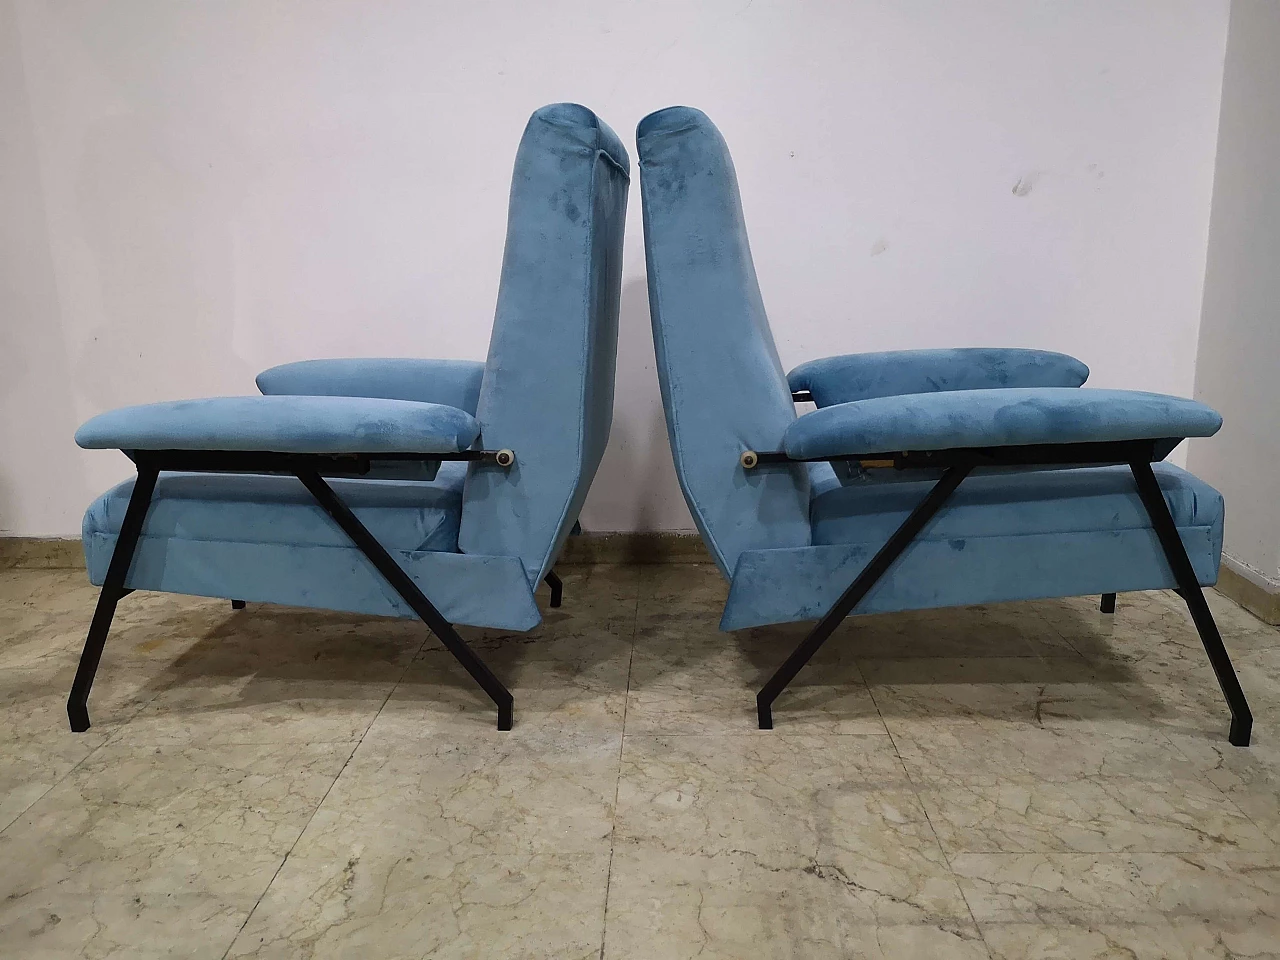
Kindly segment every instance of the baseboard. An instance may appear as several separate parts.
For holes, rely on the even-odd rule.
[[[686,533],[638,532],[621,532],[617,533],[587,533],[567,539],[558,564],[569,565],[711,563],[712,559],[698,534]]]
[[[666,533],[589,533],[568,538],[558,563],[571,566],[621,564],[711,563],[711,557],[697,534]],[[84,569],[84,560],[81,539],[60,538],[8,537],[0,539],[0,569]]]
[[[1280,624],[1280,584],[1267,578],[1224,553],[1222,558],[1216,590],[1267,623],[1274,625]]]
[[[85,564],[82,541],[78,538],[0,537],[0,569],[24,568],[29,569],[84,569]]]

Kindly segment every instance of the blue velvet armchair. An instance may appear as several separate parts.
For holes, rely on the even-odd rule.
[[[759,725],[771,728],[773,702],[846,615],[1100,593],[1106,610],[1117,592],[1173,587],[1186,601],[1231,710],[1230,742],[1247,745],[1252,721],[1248,706],[1200,588],[1216,582],[1223,532],[1224,501],[1218,491],[1163,459],[1182,438],[1212,436],[1222,424],[1217,412],[1190,400],[1130,391],[1082,389],[1089,370],[1074,358],[1034,349],[929,350],[833,357],[806,363],[784,376],[758,288],[731,158],[719,131],[699,110],[673,106],[642,119],[637,131],[649,297],[660,384],[677,476],[699,531],[731,587],[720,624],[724,630],[803,620],[820,621],[757,695]],[[812,400],[819,409],[798,417],[794,400]]]
[[[85,513],[83,539],[90,579],[102,588],[68,704],[72,730],[88,729],[87,700],[117,602],[134,588],[402,617],[421,617],[495,702],[500,730],[512,728],[513,696],[454,630],[453,623],[525,631],[542,621],[533,590],[548,576],[558,603],[558,584],[550,570],[577,517],[606,445],[611,423],[624,224],[630,159],[613,131],[584,106],[558,103],[533,113],[516,154],[498,299],[487,362],[406,359],[304,361],[267,370],[256,379],[263,396],[179,401],[113,410],[84,423],[75,437],[80,447],[124,450],[137,465],[137,477],[106,492]]]

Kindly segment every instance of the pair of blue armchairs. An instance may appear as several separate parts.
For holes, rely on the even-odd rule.
[[[783,372],[757,285],[730,154],[716,127],[698,110],[677,106],[646,116],[637,129],[649,298],[660,382],[676,472],[697,526],[730,586],[722,630],[813,619],[819,623],[758,694],[759,726],[772,727],[774,700],[846,615],[1100,593],[1106,610],[1118,591],[1175,588],[1188,605],[1231,710],[1230,742],[1248,744],[1252,717],[1200,588],[1216,581],[1223,531],[1223,500],[1214,489],[1162,460],[1181,439],[1215,434],[1222,418],[1201,403],[1147,393],[1082,389],[1088,367],[1062,354],[1020,349],[931,350],[829,357]],[[552,567],[578,515],[607,443],[611,420],[629,158],[613,131],[582,105],[558,104],[534,112],[517,151],[496,316],[487,361],[319,360],[276,366],[257,377],[262,396],[159,403],[107,412],[80,427],[80,446],[123,450],[137,465],[137,477],[105,493],[85,514],[84,543],[90,579],[102,588],[68,706],[72,730],[88,729],[87,700],[116,604],[135,588],[422,619],[495,701],[500,730],[513,723],[513,696],[455,631],[454,623],[523,631],[541,622],[534,591],[545,578],[560,597]],[[818,409],[798,417],[795,400],[811,400]]]

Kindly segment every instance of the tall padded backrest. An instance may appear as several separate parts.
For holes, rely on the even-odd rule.
[[[693,518],[722,571],[731,576],[741,552],[748,549],[810,545],[808,472],[800,465],[768,465],[746,472],[738,462],[744,450],[777,451],[783,434],[797,414],[769,327],[752,262],[733,163],[721,133],[701,111],[674,106],[644,117],[637,130],[649,299],[659,378],[676,471]]]
[[[484,449],[513,449],[517,462],[507,470],[492,464],[472,464],[464,490],[459,545],[461,552],[520,557],[532,586],[548,572],[580,511],[606,445],[612,420],[624,224],[629,178],[629,158],[614,132],[587,108],[571,103],[540,108],[530,118],[517,152],[510,197],[507,236],[495,319],[477,410]]]

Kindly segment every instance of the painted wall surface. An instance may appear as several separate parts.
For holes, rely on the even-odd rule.
[[[848,2],[550,0],[540,3],[320,0],[175,3],[164,0],[0,0],[0,451],[0,534],[75,535],[89,498],[130,472],[122,455],[77,452],[70,437],[79,421],[118,404],[251,391],[256,370],[285,360],[328,355],[484,357],[500,265],[507,188],[514,148],[529,112],[542,103],[573,99],[593,106],[631,145],[637,119],[672,102],[699,105],[721,126],[735,153],[761,283],[784,363],[851,351],[950,345],[1029,345],[1068,351],[1090,363],[1095,385],[1192,392],[1228,9],[1227,0]],[[582,518],[587,530],[692,529],[673,475],[653,368],[636,181],[628,227],[616,415],[610,447]]]
[[[1224,551],[1237,571],[1272,589],[1280,586],[1280,364],[1280,5],[1260,0],[1238,0],[1232,7],[1222,101],[1205,292],[1196,376],[1196,396],[1224,413],[1224,427],[1217,437],[1190,445],[1190,467],[1223,492],[1228,507]]]

